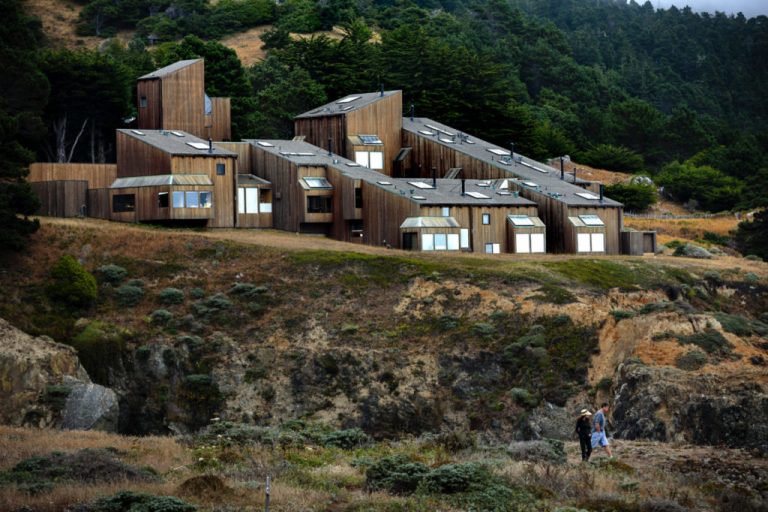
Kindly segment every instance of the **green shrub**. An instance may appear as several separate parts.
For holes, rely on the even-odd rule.
[[[484,337],[493,335],[496,331],[496,328],[491,324],[484,322],[478,322],[472,325],[472,332],[478,336],[482,336]]]
[[[132,307],[138,305],[142,300],[145,294],[144,288],[128,284],[124,284],[115,290],[115,298],[118,304],[123,307]]]
[[[65,404],[68,397],[71,392],[71,388],[63,385],[50,385],[46,387],[40,399],[41,402],[46,404],[56,411],[60,411],[64,409]]]
[[[677,335],[678,342],[681,344],[693,344],[703,349],[708,354],[718,356],[724,356],[730,354],[732,346],[728,340],[723,337],[721,333],[713,329],[707,329],[707,330],[689,335]]]
[[[444,332],[449,331],[456,329],[459,325],[460,319],[453,315],[447,314],[442,316],[438,319],[437,326],[439,330]]]
[[[268,292],[268,288],[265,286],[258,286],[248,283],[236,283],[228,292],[229,294],[244,297],[248,299],[257,299]]]
[[[643,157],[630,149],[622,146],[615,146],[607,144],[598,144],[580,156],[580,160],[587,165],[594,167],[615,171],[632,173],[640,170],[644,167]]]
[[[214,295],[196,302],[192,304],[192,309],[196,317],[209,321],[219,317],[223,313],[227,312],[232,309],[233,305],[225,295],[221,294],[216,294]]]
[[[612,309],[611,314],[617,322],[623,319],[628,319],[633,317],[634,316],[634,312],[630,311],[618,310],[613,310]]]
[[[744,281],[753,284],[759,282],[760,279],[758,275],[752,272],[747,272],[744,277]]]
[[[486,466],[476,463],[458,463],[456,464],[447,464],[434,469],[428,472],[424,477],[419,489],[421,491],[433,494],[450,494],[467,492],[481,488],[488,484],[493,479]]]
[[[132,279],[128,281],[127,281],[126,285],[131,286],[137,287],[144,288],[145,284],[143,280],[141,279]]]
[[[419,462],[413,462],[403,455],[396,455],[379,459],[366,470],[366,486],[370,491],[385,490],[395,494],[412,494],[429,471],[427,466]]]
[[[97,500],[89,509],[89,512],[193,512],[197,510],[196,507],[172,496],[158,496],[130,491],[121,491],[115,495]]]
[[[195,287],[190,290],[190,296],[194,299],[201,299],[206,296],[205,295],[205,290],[199,287]]]
[[[707,231],[705,231],[703,235],[703,240],[716,245],[727,246],[731,240],[731,238],[727,236]]]
[[[626,211],[645,211],[658,201],[658,194],[655,186],[651,184],[633,183],[618,183],[613,185],[609,185],[605,187],[605,195],[610,198],[623,204]]]
[[[605,391],[609,391],[611,389],[613,382],[611,378],[609,377],[603,377],[598,382],[595,387],[599,390]]]
[[[142,345],[137,347],[135,351],[135,358],[140,361],[147,361],[151,354],[151,348],[147,345]]]
[[[565,288],[550,284],[544,284],[537,290],[540,294],[532,296],[531,299],[541,302],[563,305],[577,302],[577,299],[575,295]]]
[[[762,336],[768,335],[768,326],[762,322],[750,320],[737,315],[731,315],[723,313],[716,313],[715,317],[721,325],[725,331],[740,336],[749,336],[754,334]]]
[[[695,371],[707,364],[708,360],[707,354],[703,351],[699,349],[694,349],[678,356],[675,361],[675,364],[678,368],[689,371]]]
[[[124,268],[118,265],[112,264],[107,264],[98,268],[97,271],[101,281],[107,283],[115,285],[123,281],[128,275],[128,271]]]
[[[167,325],[173,318],[173,314],[165,309],[159,309],[152,312],[150,316],[150,320],[152,324],[163,326]]]
[[[524,388],[515,387],[510,389],[508,393],[513,400],[519,405],[530,408],[535,407],[538,403],[538,398],[531,394],[528,390]]]
[[[52,300],[59,301],[67,307],[79,308],[90,306],[98,297],[98,287],[95,277],[86,270],[76,259],[69,255],[65,255],[60,257],[51,269],[52,283],[48,288],[48,295]]]
[[[366,445],[370,442],[370,437],[359,428],[351,428],[353,429],[340,430],[329,433],[322,438],[322,444],[325,446],[331,446],[348,449]]]
[[[114,325],[99,321],[92,321],[69,342],[78,352],[78,357],[91,378],[98,384],[109,385],[111,369],[118,367],[122,364],[122,357],[126,340],[129,336],[129,332]]]
[[[158,303],[165,305],[173,305],[182,304],[184,301],[184,292],[178,288],[169,287],[162,290],[158,296]]]
[[[450,452],[456,452],[467,449],[473,448],[477,446],[477,439],[475,435],[471,430],[464,429],[445,431],[440,433],[435,436],[435,442]]]
[[[763,260],[764,259],[759,256],[754,254],[749,254],[743,257],[746,258],[744,259],[751,261],[753,261],[762,262]]]

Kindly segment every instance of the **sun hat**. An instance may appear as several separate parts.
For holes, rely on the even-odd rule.
[[[590,411],[586,409],[582,409],[580,413],[580,416],[590,416],[592,415]]]

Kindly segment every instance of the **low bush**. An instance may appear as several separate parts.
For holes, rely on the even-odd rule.
[[[173,314],[165,309],[159,309],[152,312],[150,316],[150,320],[152,324],[156,325],[163,326],[167,325],[173,318]]]
[[[349,449],[366,445],[371,441],[369,436],[359,428],[334,431],[327,434],[322,438],[322,444],[325,446],[331,446],[345,449]]]
[[[185,502],[175,497],[169,496],[158,496],[130,491],[121,491],[115,495],[97,500],[86,508],[87,512],[193,512],[197,510],[195,506]]]
[[[538,405],[539,401],[537,397],[531,394],[528,390],[524,388],[514,387],[509,390],[509,395],[517,404],[527,408],[532,408]]]
[[[129,332],[114,325],[99,321],[92,321],[84,329],[70,340],[69,344],[77,350],[79,359],[93,381],[103,385],[110,385],[111,369],[122,365],[121,358],[126,346],[126,341],[131,336]]]
[[[619,321],[623,319],[628,319],[634,317],[635,312],[630,311],[620,310],[613,310],[610,312],[616,321]]]
[[[531,299],[541,302],[562,305],[577,302],[576,296],[568,290],[562,287],[550,284],[545,284],[536,290],[539,294],[532,296]]]
[[[697,346],[704,350],[707,354],[719,357],[726,356],[730,354],[733,347],[729,341],[719,332],[713,329],[707,329],[707,330],[689,335],[677,335],[676,338],[680,344],[692,344]]]
[[[128,271],[124,268],[118,265],[112,264],[108,264],[102,266],[97,269],[97,272],[101,282],[108,283],[114,285],[118,284],[124,280],[128,276]]]
[[[228,294],[243,297],[249,299],[258,299],[269,291],[266,286],[259,286],[249,283],[236,283],[228,292]]]
[[[694,349],[678,356],[675,361],[676,367],[683,370],[692,371],[698,370],[708,363],[708,359],[707,354],[703,351],[699,349]]]
[[[726,332],[732,333],[738,336],[749,336],[754,334],[761,336],[768,335],[768,325],[760,321],[750,320],[741,316],[722,313],[716,313],[715,317]]]
[[[173,305],[182,304],[184,301],[184,292],[178,288],[169,287],[164,289],[159,293],[158,298],[158,303],[165,305]]]
[[[428,472],[424,477],[419,487],[420,491],[432,494],[450,494],[467,492],[480,489],[488,485],[493,478],[486,466],[476,463],[458,463],[456,464],[447,464],[434,469]]]
[[[558,440],[548,439],[541,440],[513,442],[506,448],[507,455],[514,460],[521,461],[526,461],[538,463],[543,463],[564,464],[567,459],[563,442]]]
[[[98,298],[98,288],[96,278],[84,268],[76,259],[69,255],[64,255],[55,263],[51,270],[52,284],[47,288],[49,298],[60,303],[69,308],[82,308],[91,305]]]
[[[132,307],[138,305],[142,300],[144,298],[145,292],[142,287],[129,284],[125,284],[115,290],[115,298],[119,306],[126,307]]]
[[[48,385],[40,398],[40,402],[46,404],[56,411],[61,411],[64,407],[67,399],[71,391],[70,387],[63,385]]]
[[[471,329],[474,334],[478,336],[484,337],[493,335],[496,331],[496,328],[491,324],[484,322],[478,322],[473,324]]]
[[[412,461],[402,454],[379,459],[366,470],[366,486],[370,491],[385,490],[394,494],[409,494],[415,492],[419,484],[429,471],[428,467],[422,463]]]
[[[192,310],[196,317],[200,318],[206,321],[220,319],[222,314],[229,312],[233,306],[232,302],[223,294],[217,294],[200,300],[192,304]]]

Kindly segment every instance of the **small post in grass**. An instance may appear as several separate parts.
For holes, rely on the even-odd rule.
[[[269,512],[270,500],[271,489],[270,480],[270,476],[266,476],[265,497],[265,512]]]

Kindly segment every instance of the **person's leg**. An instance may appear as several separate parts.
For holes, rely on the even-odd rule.
[[[591,438],[585,438],[585,443],[587,448],[586,453],[586,458],[587,462],[590,459],[592,450]]]
[[[579,434],[579,440],[580,444],[581,454],[582,461],[586,461],[588,457],[588,447],[590,444],[588,440],[583,436]]]

